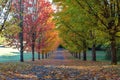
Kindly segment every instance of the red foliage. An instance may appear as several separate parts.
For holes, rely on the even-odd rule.
[[[35,0],[24,0],[22,1],[24,9],[23,13],[24,11],[23,18],[23,26],[24,42],[24,49],[30,51],[31,51],[31,47],[34,43],[35,47],[35,50],[39,52],[40,51],[44,49],[44,50],[49,47],[51,47],[51,50],[53,50],[53,48],[52,46],[56,46],[54,48],[57,47],[58,43],[60,43],[55,40],[56,38],[58,41],[58,36],[56,31],[54,31],[55,26],[53,20],[52,22],[52,17],[53,11],[51,3],[45,0],[36,0],[38,2],[35,2]],[[19,6],[18,0],[15,0],[14,3],[13,3],[16,15],[16,17],[20,18],[19,17],[19,15],[18,15],[20,11]],[[18,39],[18,38],[19,37],[15,38]]]

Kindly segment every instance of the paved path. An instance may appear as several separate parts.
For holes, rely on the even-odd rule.
[[[56,56],[55,55],[54,59],[63,60],[64,60],[63,51],[57,51],[55,52]]]

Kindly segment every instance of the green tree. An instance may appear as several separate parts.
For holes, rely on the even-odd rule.
[[[59,17],[55,17],[59,25],[61,27],[64,25],[67,29],[76,35],[76,40],[74,41],[72,40],[75,45],[77,41],[77,44],[79,44],[79,47],[77,47],[78,51],[80,48],[83,52],[84,58],[85,61],[86,59],[86,51],[88,48],[88,47],[92,47],[93,49],[92,48],[93,57],[93,61],[96,61],[96,57],[95,46],[101,43],[100,42],[101,39],[98,39],[97,35],[98,37],[98,33],[99,35],[97,28],[96,30],[97,22],[93,17],[95,16],[91,16],[84,11],[84,9],[78,7],[80,6],[74,1],[70,1],[72,2],[67,1],[63,1],[61,0],[60,2],[58,1],[60,3],[56,3],[59,7],[60,5],[60,8],[61,10],[56,13],[55,16],[57,15]],[[61,30],[61,33],[65,32]],[[70,36],[68,36],[71,38],[74,38]],[[62,25],[59,24],[64,24]],[[68,40],[70,40],[69,38]],[[61,7],[62,5],[62,8]],[[89,46],[88,45],[89,43]]]
[[[80,6],[81,7],[82,7],[89,13],[94,16],[97,21],[98,19],[98,21],[100,25],[101,26],[103,27],[103,31],[108,34],[109,42],[110,40],[111,52],[112,59],[111,62],[113,64],[117,64],[117,60],[116,49],[117,45],[116,44],[116,38],[119,37],[117,34],[120,30],[119,25],[120,27],[120,14],[119,9],[120,11],[120,5],[119,0],[98,0],[100,1],[96,0],[88,0],[90,1],[86,0],[82,1],[84,0],[75,0]],[[91,12],[88,12],[88,8],[90,11]]]
[[[120,11],[120,5],[119,0],[67,0],[65,1],[61,0],[61,3],[59,4],[64,4],[64,2],[68,3],[64,5],[69,5],[67,4],[72,3],[71,6],[72,6],[75,2],[76,6],[79,6],[78,9],[84,9],[84,10],[90,18],[92,15],[92,19],[96,21],[97,21],[96,27],[104,33],[105,33],[107,34],[103,36],[106,40],[106,36],[107,38],[110,42],[111,50],[111,55],[112,57],[111,64],[117,64],[117,62],[116,47],[117,47],[116,42],[117,40],[115,39],[119,37],[120,36],[116,34],[118,34],[120,30],[119,25],[120,27],[120,14],[119,9]],[[59,0],[55,0],[53,1],[57,1]]]
[[[55,16],[59,16],[60,17],[56,17],[56,19],[60,27],[61,28],[57,28],[59,29],[61,34],[63,38],[63,41],[68,45],[65,47],[69,48],[69,50],[76,53],[76,52],[83,51],[84,58],[82,59],[85,60],[86,60],[86,56],[87,44],[86,40],[87,36],[86,36],[88,31],[84,29],[82,29],[84,28],[80,26],[83,25],[79,23],[83,23],[83,19],[82,21],[81,18],[83,16],[79,16],[81,14],[77,13],[81,11],[79,10],[75,7],[76,6],[70,7],[70,4],[67,5],[69,5],[69,9],[67,6],[65,6],[67,3],[64,5],[63,3],[62,7],[63,5],[62,11],[56,14]],[[73,18],[75,17],[77,16],[79,17],[77,18]],[[66,33],[67,32],[69,33]]]

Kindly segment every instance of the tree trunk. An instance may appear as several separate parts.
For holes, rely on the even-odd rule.
[[[49,58],[49,53],[47,55]]]
[[[32,44],[32,61],[36,60],[34,58],[34,44]]]
[[[75,51],[75,58],[77,58],[77,53]]]
[[[74,55],[73,51],[72,53],[71,53],[73,57]]]
[[[24,62],[24,57],[23,52],[24,52],[23,39],[23,33],[21,32],[19,33],[20,43],[20,62]]]
[[[78,58],[78,53],[76,51],[76,58]]]
[[[42,59],[44,59],[44,53],[42,53]]]
[[[49,56],[49,51],[47,54],[47,59]]]
[[[73,53],[74,58],[75,57],[75,53]]]
[[[86,61],[87,59],[86,54],[86,50],[83,50],[83,61]]]
[[[73,56],[72,52],[69,53]]]
[[[87,59],[86,51],[87,47],[86,41],[84,39],[83,42],[83,47],[84,45],[83,50],[83,61],[86,61]]]
[[[24,48],[23,43],[23,8],[22,1],[24,0],[20,0],[19,4],[20,6],[20,26],[21,30],[19,34],[20,46],[20,62],[24,62],[24,58],[23,55],[24,57],[23,53],[24,49],[23,51]]]
[[[93,44],[92,49],[92,61],[96,61],[96,52],[95,48],[96,48],[95,44]]]
[[[4,18],[0,28],[0,33],[1,33],[5,26],[5,24],[8,18],[11,8],[12,0],[7,0],[4,4],[6,5],[2,7],[5,8],[6,8],[6,12],[4,14]],[[20,8],[21,6],[21,1],[20,3]],[[0,15],[1,17],[1,12]],[[3,12],[4,12],[4,11],[3,10]]]
[[[47,58],[47,53],[45,53],[45,58]]]
[[[40,52],[38,52],[38,60],[40,60]]]
[[[43,53],[41,53],[41,59],[43,59]]]
[[[116,42],[114,37],[112,37],[111,42],[111,55],[112,61],[111,59],[111,64],[116,65],[117,64],[117,60],[116,47]]]
[[[34,51],[35,47],[35,33],[33,33],[32,36],[32,61],[36,60],[35,59],[34,56],[35,49]]]
[[[81,53],[79,51],[78,55],[79,53],[79,59],[81,59]]]

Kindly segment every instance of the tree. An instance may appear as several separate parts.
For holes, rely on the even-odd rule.
[[[20,39],[18,40],[17,38],[17,42],[21,45],[19,45],[20,50],[19,48],[20,52],[20,61],[23,62],[24,62],[24,54],[23,56],[24,50],[24,48],[23,39],[24,41],[23,36],[23,21],[24,23],[23,19],[24,15],[23,16],[24,12],[24,7],[26,7],[22,4],[24,4],[24,0],[13,0],[13,3],[12,4],[13,8],[12,8],[14,11],[14,15],[18,20],[19,18],[19,26],[20,28],[19,37],[15,37]]]
[[[95,25],[96,21],[93,21],[95,20],[91,18],[94,16],[89,16],[89,18],[87,13],[86,15],[86,13],[83,9],[79,9],[79,6],[76,6],[77,3],[70,1],[72,2],[66,1],[63,2],[62,0],[60,1],[58,1],[57,5],[59,5],[61,10],[56,13],[56,14],[54,15],[58,17],[55,17],[57,22],[59,23],[57,24],[61,27],[63,27],[63,26],[69,30],[66,32],[72,32],[70,33],[74,34],[76,39],[74,41],[73,38],[72,40],[73,36],[72,37],[70,36],[66,36],[70,38],[68,40],[71,40],[71,38],[73,43],[71,44],[76,44],[77,42],[77,49],[76,51],[78,51],[82,50],[84,58],[83,60],[86,60],[86,50],[87,50],[89,46],[88,47],[88,43],[90,43],[91,39],[93,41],[95,41],[96,38],[95,37],[97,36],[92,34],[93,37],[94,35],[94,40],[92,37],[92,39],[88,36],[90,36],[90,31],[91,31],[96,30],[91,28],[93,26],[97,26]],[[63,33],[64,31],[62,31],[63,29],[59,32]],[[75,45],[74,45],[71,47],[76,46],[76,45]],[[94,61],[97,59],[93,59]],[[78,16],[77,17],[77,18],[74,17]],[[66,33],[62,34],[64,35]],[[65,41],[69,42],[67,40]],[[92,45],[94,44],[89,44],[91,45]],[[61,8],[62,5],[62,10]],[[64,25],[59,25],[62,24]],[[54,0],[56,1],[58,0]],[[95,32],[97,31],[93,31]],[[64,41],[64,38],[63,39]],[[94,51],[95,53],[95,50]]]
[[[106,38],[110,41],[111,49],[111,53],[112,57],[111,64],[117,64],[117,60],[116,49],[117,45],[116,44],[116,39],[119,37],[118,32],[119,34],[120,18],[120,12],[119,14],[120,7],[119,0],[98,0],[100,1],[96,0],[88,0],[90,1],[86,0],[69,0],[65,1],[61,0],[60,4],[65,4],[63,3],[64,1],[69,8],[68,4],[69,5],[71,3],[72,3],[71,5],[75,3],[78,9],[84,9],[84,12],[85,10],[87,16],[90,17],[92,17],[92,19],[98,22],[95,22],[95,24],[97,28],[98,29],[102,32],[106,34],[107,35],[103,35],[105,41],[106,37],[108,37]],[[55,0],[53,1],[57,1],[59,0]],[[94,44],[93,47],[95,47]]]
[[[14,13],[16,17],[20,20],[20,26],[21,30],[19,36],[20,40],[18,41],[17,36],[16,38],[18,42],[20,42],[20,49],[21,57],[21,61],[23,61],[23,51],[27,49],[25,48],[27,48],[31,47],[32,48],[27,50],[30,50],[32,51],[32,57],[33,55],[32,59],[34,62],[34,59],[35,45],[37,38],[41,37],[39,36],[41,32],[45,31],[47,28],[48,27],[44,27],[47,21],[47,20],[51,15],[53,11],[52,10],[51,4],[47,1],[43,0],[39,1],[40,0],[21,0],[19,1],[13,1],[14,3],[13,2]]]
[[[1,33],[4,28],[5,28],[5,24],[8,18],[9,14],[12,10],[11,9],[12,0],[3,0],[5,1],[0,1],[0,5],[1,3],[0,8],[0,17],[1,19],[0,24],[1,28],[0,26],[0,31]]]
[[[19,3],[20,8],[19,6],[20,10],[19,16],[20,20],[20,24],[19,25],[21,30],[19,34],[20,46],[20,61],[23,62],[24,61],[23,54],[23,50],[24,52],[23,48],[24,50],[23,39],[23,8],[24,8],[23,4],[23,0],[20,0]]]
[[[86,1],[88,0],[80,1],[76,0],[80,6],[80,7],[84,7],[84,8],[87,12],[88,10],[88,8],[91,12],[90,14],[94,16],[96,20],[98,20],[101,28],[101,25],[103,30],[103,31],[109,35],[108,38],[110,42],[111,48],[111,53],[112,57],[111,64],[117,64],[117,60],[116,49],[117,45],[116,47],[116,38],[120,36],[117,35],[118,32],[119,34],[120,18],[120,12],[119,14],[120,7],[119,0],[108,0],[110,1],[106,0],[102,1],[103,0],[96,1],[98,0],[92,1],[94,0]],[[86,10],[85,8],[86,6],[87,8]],[[81,4],[82,3],[84,4]]]
[[[42,55],[46,55],[47,58],[47,54],[52,51],[56,49],[57,48],[59,44],[59,40],[58,33],[55,29],[55,24],[51,17],[53,16],[51,16],[48,20],[45,26],[47,27],[45,28],[48,28],[43,31],[41,31],[41,35],[40,36],[36,41],[37,47],[36,45],[36,50],[38,53],[38,59],[40,59],[40,54],[39,56],[40,52]]]
[[[24,27],[25,25],[24,30],[24,35],[25,33],[24,37],[26,38],[25,41],[27,44],[26,46],[28,47],[31,46],[32,56],[32,61],[34,61],[34,55],[36,43],[37,38],[38,39],[40,40],[41,36],[40,37],[41,33],[42,33],[44,37],[44,32],[48,30],[49,28],[50,27],[46,27],[46,23],[49,18],[49,16],[50,18],[53,11],[52,10],[51,4],[47,1],[43,0],[39,0],[41,1],[37,0],[37,1],[33,0],[32,2],[31,0],[31,3],[28,1],[25,2],[26,6],[25,11],[29,13],[25,14],[24,19]]]

